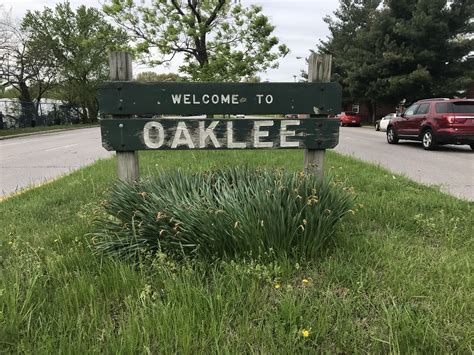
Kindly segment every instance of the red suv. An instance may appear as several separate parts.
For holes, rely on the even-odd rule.
[[[361,124],[361,117],[358,113],[354,112],[349,112],[345,111],[347,112],[342,112],[338,115],[335,117],[338,117],[342,126],[347,125],[353,125],[360,126]]]
[[[447,144],[468,144],[474,151],[474,100],[466,99],[425,99],[417,102],[412,105],[400,116],[392,118],[387,128],[387,141],[391,144],[396,144],[401,139],[421,141],[425,150],[434,150],[438,145]]]

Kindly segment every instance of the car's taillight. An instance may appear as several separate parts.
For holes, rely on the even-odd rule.
[[[452,124],[454,123],[461,124],[465,123],[467,118],[465,117],[461,117],[451,114],[447,114],[442,116],[442,118],[446,120],[448,123]]]
[[[455,116],[453,115],[444,115],[443,114],[442,119],[446,120],[449,124],[455,123]]]

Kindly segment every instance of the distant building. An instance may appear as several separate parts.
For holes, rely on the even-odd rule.
[[[466,97],[469,99],[474,99],[474,81],[468,88],[466,93]]]
[[[362,123],[372,123],[376,120],[390,113],[396,112],[396,108],[393,106],[389,106],[380,104],[376,105],[374,114],[372,115],[375,117],[371,117],[370,108],[368,104],[364,103],[348,103],[343,106],[343,111],[346,111],[359,113],[362,119]]]

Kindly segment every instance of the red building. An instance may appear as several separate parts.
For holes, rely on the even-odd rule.
[[[369,105],[365,103],[360,104],[358,103],[351,103],[343,105],[343,111],[349,111],[356,112],[360,114],[362,118],[362,123],[374,123],[378,119],[388,114],[388,113],[392,113],[396,112],[396,107],[384,105],[380,104],[376,105],[373,115],[372,116],[371,111]]]

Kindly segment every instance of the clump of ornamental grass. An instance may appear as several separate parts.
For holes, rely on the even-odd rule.
[[[202,256],[208,258],[243,256],[261,256],[265,254],[310,257],[326,246],[335,232],[336,225],[344,215],[350,212],[353,205],[353,197],[341,184],[329,179],[320,184],[314,176],[280,170],[268,171],[240,167],[231,169],[192,173],[176,171],[164,171],[152,179],[133,184],[120,182],[115,185],[108,200],[104,202],[104,212],[97,222],[98,229],[92,235],[92,244],[101,253],[133,259],[143,253],[163,252],[169,255],[182,256]]]

